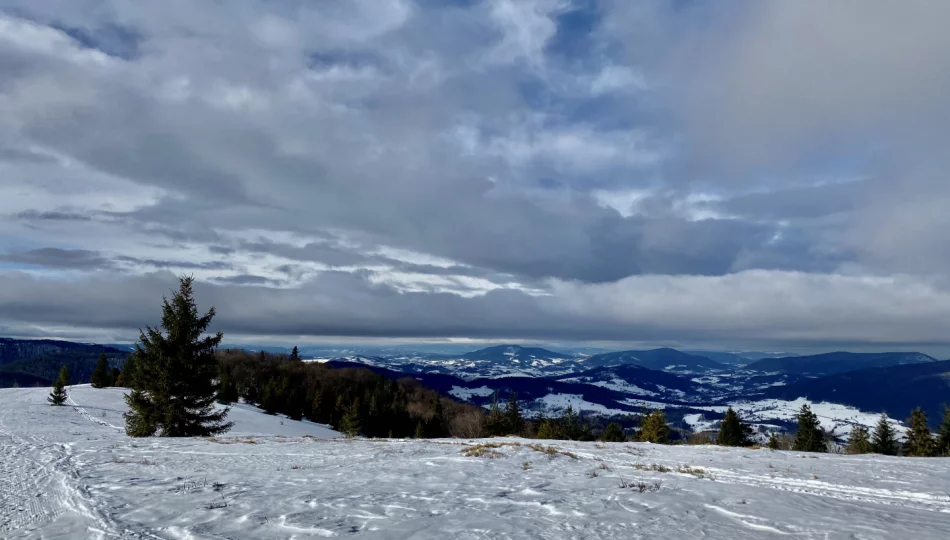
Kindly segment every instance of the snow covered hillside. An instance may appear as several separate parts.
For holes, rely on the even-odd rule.
[[[312,538],[345,536],[390,539],[636,538],[669,539],[697,538],[750,539],[789,537],[805,539],[944,539],[950,527],[950,459],[926,459],[822,455],[702,446],[674,447],[635,443],[578,443],[508,439],[485,441],[442,440],[420,441],[343,440],[322,426],[267,416],[250,407],[234,408],[235,433],[213,439],[128,439],[119,428],[124,407],[119,389],[71,388],[74,407],[50,407],[44,402],[48,389],[0,389],[0,538]]]

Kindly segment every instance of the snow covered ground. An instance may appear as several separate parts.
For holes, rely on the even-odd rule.
[[[791,538],[806,539],[946,539],[950,523],[950,460],[838,456],[701,446],[673,447],[634,443],[569,443],[503,439],[481,456],[467,456],[465,450],[482,441],[445,440],[417,441],[340,440],[327,428],[264,415],[249,406],[233,409],[237,435],[213,439],[129,439],[121,432],[121,390],[78,387],[70,391],[76,406],[53,408],[44,403],[48,389],[0,389],[0,538],[312,538],[346,536],[389,539],[602,539],[625,538],[673,539],[696,538],[733,539]]]

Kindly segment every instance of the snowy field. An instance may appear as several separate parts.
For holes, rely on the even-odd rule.
[[[947,539],[950,523],[950,460],[837,456],[698,446],[669,447],[635,443],[572,443],[555,441],[531,448],[536,441],[513,439],[492,440],[501,446],[484,450],[481,456],[464,455],[479,440],[406,441],[342,440],[325,427],[268,416],[250,407],[234,408],[235,434],[215,439],[129,439],[122,434],[122,390],[75,387],[70,393],[76,406],[53,408],[44,403],[48,389],[0,389],[0,538],[236,538],[269,539],[356,537],[391,539],[678,539]]]

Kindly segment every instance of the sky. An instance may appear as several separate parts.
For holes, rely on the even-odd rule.
[[[776,2],[701,0],[231,0],[0,0],[0,335],[112,341],[134,340],[140,327],[158,324],[161,300],[183,274],[195,276],[199,308],[216,307],[215,327],[230,341],[313,343],[338,340],[571,342],[768,350],[911,350],[950,354],[950,31],[950,2],[870,0]]]

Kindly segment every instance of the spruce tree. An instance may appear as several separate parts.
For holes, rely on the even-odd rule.
[[[854,455],[870,453],[872,449],[867,428],[861,425],[854,425],[851,431],[847,445],[845,447],[845,453]]]
[[[819,420],[807,404],[803,404],[801,409],[797,416],[798,424],[798,428],[793,445],[793,450],[797,451],[816,452],[825,452],[824,435],[821,429]]]
[[[294,346],[291,353],[290,358],[290,360],[294,361],[298,361],[300,360],[299,351],[297,346]]]
[[[61,406],[66,402],[67,398],[65,387],[69,385],[69,376],[67,367],[63,365],[60,370],[59,374],[54,384],[53,389],[47,399],[50,404],[54,406]]]
[[[341,421],[340,430],[347,438],[351,438],[360,434],[360,408],[359,399],[356,399],[346,410]]]
[[[560,438],[558,435],[556,426],[553,421],[546,419],[540,419],[538,423],[536,438],[541,439],[553,440]]]
[[[238,401],[238,391],[233,377],[229,371],[224,370],[220,373],[219,386],[217,397],[217,402],[227,405]]]
[[[521,414],[517,394],[513,392],[509,394],[509,395],[504,414],[505,416],[505,422],[507,429],[507,434],[517,435],[521,435],[524,430],[524,420]]]
[[[937,452],[939,455],[950,456],[950,404],[945,407],[943,418],[940,426],[938,432],[936,444],[937,444]]]
[[[778,438],[774,432],[770,432],[769,437],[768,444],[768,448],[772,450],[776,450],[780,449],[780,443]]]
[[[657,444],[667,444],[669,441],[669,427],[666,421],[665,414],[662,410],[656,409],[642,418],[641,427],[638,439],[642,442],[649,442]]]
[[[496,391],[493,396],[493,400],[491,405],[490,410],[485,426],[485,430],[488,436],[497,436],[506,435],[506,427],[505,417],[500,408],[498,402],[498,395]]]
[[[722,421],[717,440],[718,444],[725,446],[748,446],[752,444],[751,436],[752,434],[752,428],[741,421],[733,409],[730,406],[725,413],[725,417]]]
[[[225,421],[229,409],[216,409],[218,367],[214,352],[224,336],[220,333],[202,338],[216,313],[213,307],[203,316],[199,316],[193,296],[193,278],[182,276],[178,289],[170,300],[163,298],[161,328],[146,327],[141,333],[135,350],[136,372],[132,385],[132,391],[125,397],[130,410],[125,416],[127,434],[131,436],[209,436],[227,431],[233,425]]]
[[[907,455],[917,457],[930,457],[935,455],[935,449],[936,445],[932,434],[929,429],[926,413],[919,407],[912,411],[910,418],[907,420],[909,427],[905,444],[905,447]]]
[[[114,367],[109,371],[109,375],[108,382],[107,386],[111,387],[116,386],[120,376],[121,372],[119,369]]]
[[[136,375],[136,354],[134,353],[129,354],[124,363],[119,377],[116,382],[116,385],[121,387],[132,388],[133,384],[132,383]]]
[[[287,386],[286,381],[272,378],[266,384],[262,393],[260,407],[268,414],[275,414],[282,411],[283,407],[283,401]],[[342,402],[339,404],[342,409]]]
[[[424,433],[423,424],[421,420],[417,423],[417,425],[414,434],[414,438],[419,439],[424,438]]]
[[[103,388],[109,386],[109,372],[108,363],[106,355],[103,352],[99,357],[95,368],[91,376],[91,386],[95,388]]]
[[[885,455],[896,455],[898,451],[898,443],[895,431],[888,421],[887,414],[882,414],[873,434],[871,442],[873,452]]]
[[[601,437],[601,441],[606,442],[624,442],[626,438],[620,425],[615,422],[611,422],[606,427]]]

